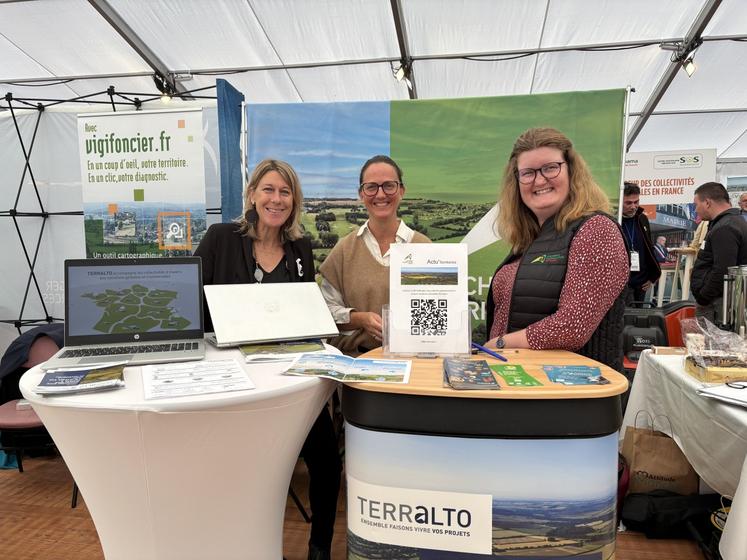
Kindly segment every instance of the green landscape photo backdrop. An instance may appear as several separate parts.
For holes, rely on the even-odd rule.
[[[492,221],[485,218],[496,204],[501,174],[516,138],[529,127],[554,126],[570,137],[591,168],[596,180],[609,196],[614,208],[618,203],[622,166],[625,89],[533,95],[437,100],[343,103],[263,104],[247,106],[249,173],[262,158],[278,158],[289,162],[299,174],[305,199],[303,224],[314,246],[317,269],[336,242],[365,221],[367,215],[357,196],[360,166],[375,154],[388,154],[403,168],[406,191],[400,210],[401,219],[436,242],[462,242],[466,235],[471,248],[469,266],[473,339],[484,340],[484,303],[491,275],[510,249],[492,236]]]

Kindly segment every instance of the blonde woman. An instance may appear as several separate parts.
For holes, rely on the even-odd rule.
[[[299,180],[293,168],[285,162],[267,159],[259,163],[254,170],[244,193],[244,214],[234,223],[215,224],[210,227],[195,253],[202,258],[203,284],[297,282],[314,282],[315,272],[310,241],[302,236],[300,217],[303,199]],[[301,451],[310,476],[309,495],[312,517],[308,559],[329,560],[341,475],[341,464],[332,422],[328,411],[325,406],[312,426]],[[206,308],[206,330],[212,330],[212,324]],[[237,313],[241,313],[241,302],[237,302]]]
[[[629,274],[628,256],[619,226],[607,213],[610,209],[607,197],[593,179],[587,165],[564,134],[552,128],[536,128],[525,131],[516,141],[503,175],[497,225],[502,237],[512,245],[511,254],[494,273],[486,305],[489,346],[499,348],[564,349],[580,353],[618,369],[622,366],[622,334],[624,305],[624,290]]]

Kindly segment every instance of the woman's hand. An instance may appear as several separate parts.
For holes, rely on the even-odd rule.
[[[350,324],[355,328],[359,328],[371,336],[376,340],[381,341],[382,339],[382,319],[380,315],[374,312],[361,312],[353,311],[350,315]]]
[[[497,349],[496,342],[500,337],[495,337],[485,342],[484,346],[491,349]]]
[[[504,342],[504,348],[530,348],[527,338],[526,328],[521,330],[505,334],[502,338]],[[484,346],[485,346],[491,349],[496,349],[496,341],[501,337],[496,337],[487,341]]]

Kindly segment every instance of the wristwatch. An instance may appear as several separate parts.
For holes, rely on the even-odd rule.
[[[497,349],[501,349],[505,348],[505,342],[503,338],[501,337],[499,337],[496,341],[496,347]]]

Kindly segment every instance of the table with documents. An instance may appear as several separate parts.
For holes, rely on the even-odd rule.
[[[636,372],[623,422],[622,436],[626,426],[634,424],[636,412],[646,410],[654,415],[665,414],[671,420],[675,439],[695,470],[707,485],[720,494],[735,497],[721,540],[720,550],[724,560],[742,560],[747,549],[747,480],[747,408],[699,395],[698,392],[704,385],[684,371],[683,356],[655,355],[649,349],[642,353]]]
[[[79,487],[94,522],[107,560],[178,560],[212,558],[269,560],[282,558],[282,532],[288,486],[300,449],[310,428],[335,386],[331,381],[280,375],[288,363],[246,365],[239,350],[208,349],[207,360],[237,359],[255,385],[254,389],[145,400],[141,367],[125,368],[125,388],[100,393],[43,397],[33,392],[43,374],[37,366],[23,376],[19,387],[46,426]]]

